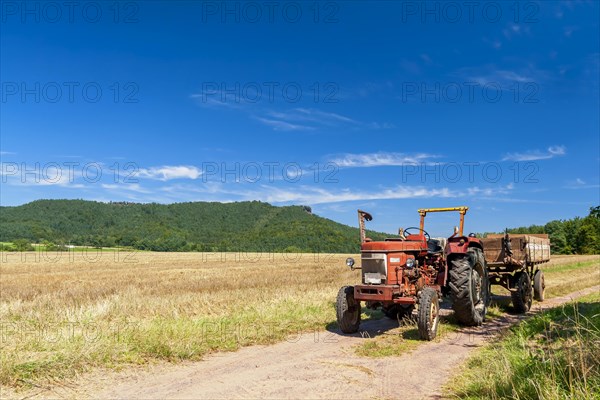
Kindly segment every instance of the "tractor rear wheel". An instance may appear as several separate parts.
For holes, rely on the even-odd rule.
[[[541,270],[537,270],[534,275],[534,284],[533,282],[534,296],[535,300],[540,301],[540,302],[544,301],[545,295],[545,280],[543,272]]]
[[[459,255],[452,259],[451,263],[449,284],[453,310],[457,320],[464,325],[473,326],[481,325],[485,319],[485,317],[490,300],[490,285],[486,263],[481,250],[477,248],[472,248],[464,255]]]
[[[385,308],[381,308],[385,316],[391,319],[400,321],[406,318],[411,318],[414,309],[414,305],[396,305],[396,304]]]
[[[417,322],[419,334],[420,338],[426,340],[433,340],[436,336],[439,323],[439,300],[437,292],[432,287],[426,287],[421,292],[419,302]]]
[[[354,299],[354,286],[345,286],[340,288],[337,296],[336,307],[337,322],[340,328],[343,333],[354,333],[358,331],[360,323],[361,309],[360,303]]]
[[[523,271],[517,273],[515,277],[515,288],[511,291],[511,295],[513,306],[518,313],[526,313],[530,309],[532,302],[532,287],[531,280],[528,273]]]

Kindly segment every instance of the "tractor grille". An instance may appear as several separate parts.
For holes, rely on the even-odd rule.
[[[387,275],[387,269],[386,254],[374,253],[363,253],[361,257],[361,266],[363,277],[363,283],[368,284],[382,284],[386,283]]]

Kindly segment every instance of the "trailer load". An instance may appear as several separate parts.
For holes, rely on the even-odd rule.
[[[490,282],[491,285],[499,285],[510,291],[513,305],[518,312],[526,312],[530,309],[533,297],[538,301],[544,301],[545,284],[543,271],[539,269],[540,265],[550,261],[550,241],[547,234],[511,234],[510,233],[489,235],[481,240],[483,245],[485,258],[487,263]]]

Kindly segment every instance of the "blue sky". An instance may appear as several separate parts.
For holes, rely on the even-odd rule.
[[[276,205],[309,204],[315,213],[354,226],[358,207],[374,213],[372,228],[394,233],[398,226],[417,225],[419,207],[468,205],[467,231],[489,231],[586,215],[589,207],[600,204],[599,43],[600,8],[598,1],[482,2],[201,2],[80,2],[71,7],[61,2],[1,2],[1,109],[2,205],[17,205],[42,198],[79,198],[104,201],[161,202],[262,200]],[[428,225],[433,235],[448,235],[458,216],[434,215]]]

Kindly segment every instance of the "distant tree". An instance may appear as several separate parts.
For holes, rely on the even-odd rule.
[[[34,248],[29,240],[25,239],[17,239],[13,241],[13,246],[16,251],[32,251],[35,249]]]
[[[286,253],[301,253],[302,251],[301,249],[297,247],[292,245],[285,248],[284,251]]]
[[[549,236],[551,244],[551,249],[553,254],[569,254],[571,251],[571,247],[568,243],[564,228],[564,223],[560,221],[556,220],[557,221],[552,221],[546,224],[544,228],[546,232]]]

